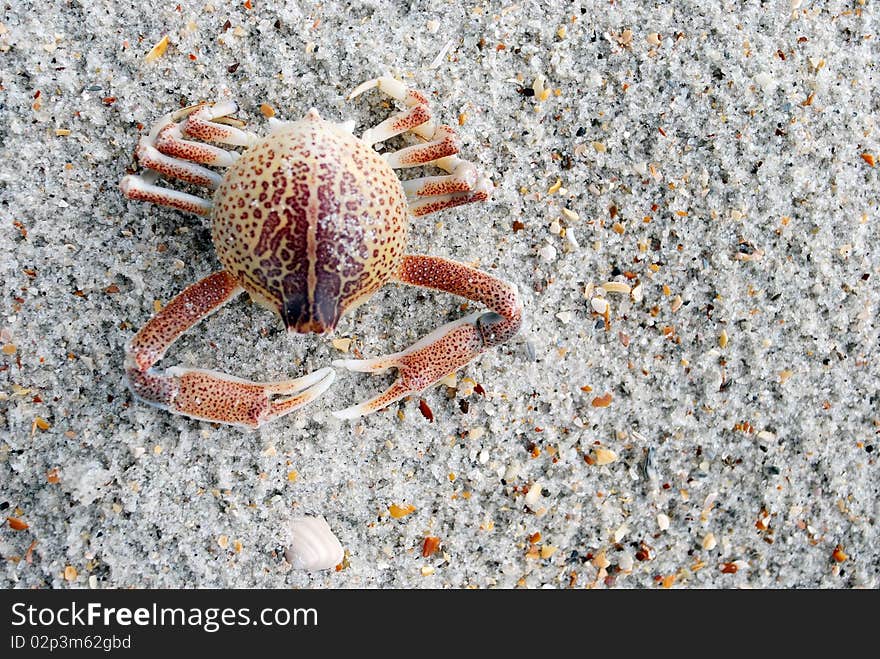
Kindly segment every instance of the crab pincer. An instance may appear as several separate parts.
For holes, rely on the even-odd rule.
[[[466,365],[485,351],[506,342],[518,332],[522,319],[522,308],[515,289],[510,285],[481,271],[459,263],[436,257],[409,255],[404,258],[396,279],[402,283],[449,292],[485,304],[491,311],[474,313],[440,327],[404,351],[377,358],[362,360],[335,360],[333,365],[360,372],[382,373],[393,367],[397,372],[397,380],[379,396],[333,414],[339,418],[346,419],[360,417],[383,408],[404,397],[420,393],[453,372]]]
[[[336,376],[331,368],[323,368],[302,378],[264,383],[249,381],[216,371],[175,366],[158,372],[152,366],[161,359],[170,345],[188,329],[224,305],[243,290],[226,271],[213,274],[186,289],[170,302],[135,335],[126,347],[126,374],[129,387],[138,399],[169,411],[203,420],[254,428],[281,417],[312,401],[329,388]]]

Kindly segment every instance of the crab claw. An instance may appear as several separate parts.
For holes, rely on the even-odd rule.
[[[467,364],[490,347],[485,340],[485,319],[491,322],[499,316],[492,312],[478,312],[443,326],[425,337],[405,351],[371,359],[357,360],[334,360],[333,365],[357,372],[383,373],[392,368],[397,370],[398,376],[394,383],[381,394],[365,402],[333,413],[338,419],[354,419],[379,410],[407,396],[418,394],[438,382],[450,373]]]
[[[250,428],[255,428],[281,417],[314,400],[329,388],[336,376],[332,368],[323,368],[300,378],[270,382],[258,382],[246,380],[216,371],[175,366],[162,371],[152,368],[164,355],[167,350],[183,333],[227,303],[242,291],[236,279],[226,271],[219,271],[188,287],[174,298],[127,343],[125,360],[127,383],[133,394],[140,400],[171,412],[203,420]]]
[[[328,389],[336,376],[331,368],[323,368],[303,377],[289,380],[263,383],[245,380],[215,371],[189,368],[172,367],[159,374],[151,370],[143,372],[131,367],[127,372],[129,385],[136,397],[143,401],[182,415],[197,419],[239,426],[253,429],[284,416],[316,399]]]
[[[406,396],[420,393],[446,376],[464,366],[481,354],[512,339],[521,327],[523,310],[515,287],[486,273],[463,264],[436,257],[420,255],[405,255],[396,277],[401,283],[458,294],[486,305],[490,310],[474,313],[440,327],[403,352],[366,360],[336,360],[332,364],[355,371],[379,373],[394,367],[398,372],[398,378],[385,392],[367,402],[333,413],[338,418],[351,419],[376,411]]]

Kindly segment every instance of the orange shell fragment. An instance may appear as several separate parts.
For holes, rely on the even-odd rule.
[[[392,504],[389,508],[389,512],[392,517],[396,519],[402,518],[416,511],[416,509],[414,505],[399,506],[396,504]]]
[[[610,405],[612,401],[612,395],[609,391],[603,395],[595,397],[590,404],[594,407],[606,407]]]
[[[160,41],[155,44],[145,57],[146,62],[154,62],[163,56],[166,51],[169,44],[169,39],[166,34]]]
[[[440,538],[433,536],[429,536],[424,539],[422,551],[422,556],[427,558],[434,554],[438,549],[440,545]]]

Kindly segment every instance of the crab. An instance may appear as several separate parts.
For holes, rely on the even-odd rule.
[[[233,116],[238,108],[232,101],[195,105],[164,115],[139,142],[135,156],[147,172],[125,176],[119,185],[125,197],[210,217],[215,252],[223,268],[183,290],[143,326],[125,347],[126,383],[137,399],[178,414],[218,423],[254,428],[279,418],[316,399],[331,386],[336,373],[330,366],[296,379],[270,382],[249,381],[217,371],[176,366],[160,370],[153,368],[178,337],[244,291],[258,304],[276,312],[289,332],[326,334],[332,332],[343,315],[391,281],[460,295],[488,308],[442,326],[404,351],[371,359],[335,360],[333,366],[375,374],[395,368],[398,376],[388,389],[371,399],[333,414],[345,420],[375,412],[407,396],[418,394],[486,351],[510,340],[520,329],[523,310],[514,286],[477,269],[451,260],[405,251],[410,219],[489,198],[493,183],[459,155],[459,143],[454,130],[435,121],[425,95],[388,76],[369,80],[350,92],[349,100],[374,87],[401,103],[405,108],[356,138],[353,122],[337,123],[324,120],[314,108],[298,121],[288,122],[271,118],[265,138],[245,130],[245,124]],[[438,167],[447,174],[401,181],[394,170],[425,165]],[[159,177],[213,190],[211,199],[158,184]],[[409,136],[414,144],[381,155],[373,146],[399,135]]]

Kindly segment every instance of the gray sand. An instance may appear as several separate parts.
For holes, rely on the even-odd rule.
[[[879,587],[878,470],[878,283],[880,279],[878,200],[880,162],[880,21],[872,1],[838,2],[632,2],[411,3],[326,1],[312,4],[189,2],[89,4],[8,2],[0,14],[0,513],[30,525],[0,530],[0,585],[7,587]],[[434,423],[420,413],[418,396],[358,422],[338,422],[329,413],[378,393],[392,378],[339,371],[336,385],[316,403],[254,433],[196,421],[135,402],[123,383],[123,346],[160,304],[217,268],[207,220],[122,199],[117,182],[131,167],[139,130],[173,108],[205,100],[236,98],[252,130],[267,130],[259,105],[270,104],[281,118],[297,119],[313,105],[327,118],[356,119],[359,131],[389,116],[390,107],[377,91],[348,104],[344,97],[358,82],[387,72],[428,93],[444,120],[458,127],[467,156],[497,183],[493,200],[414,221],[410,249],[476,264],[518,286],[528,321],[518,338],[460,371],[455,386],[440,385],[423,394]],[[346,356],[327,337],[288,335],[269,312],[241,298],[184,336],[161,364],[209,367],[259,381],[297,376]],[[391,285],[344,319],[336,333],[367,357],[397,351],[461,313],[461,299]],[[343,569],[312,573],[291,569],[280,552],[291,517],[323,514],[347,551]],[[166,34],[171,45],[153,64],[144,55]],[[441,538],[440,551],[422,558],[424,537]],[[610,281],[639,287],[629,294],[599,290]],[[538,76],[546,77],[547,99],[532,91]],[[395,519],[391,505],[415,511]]]

